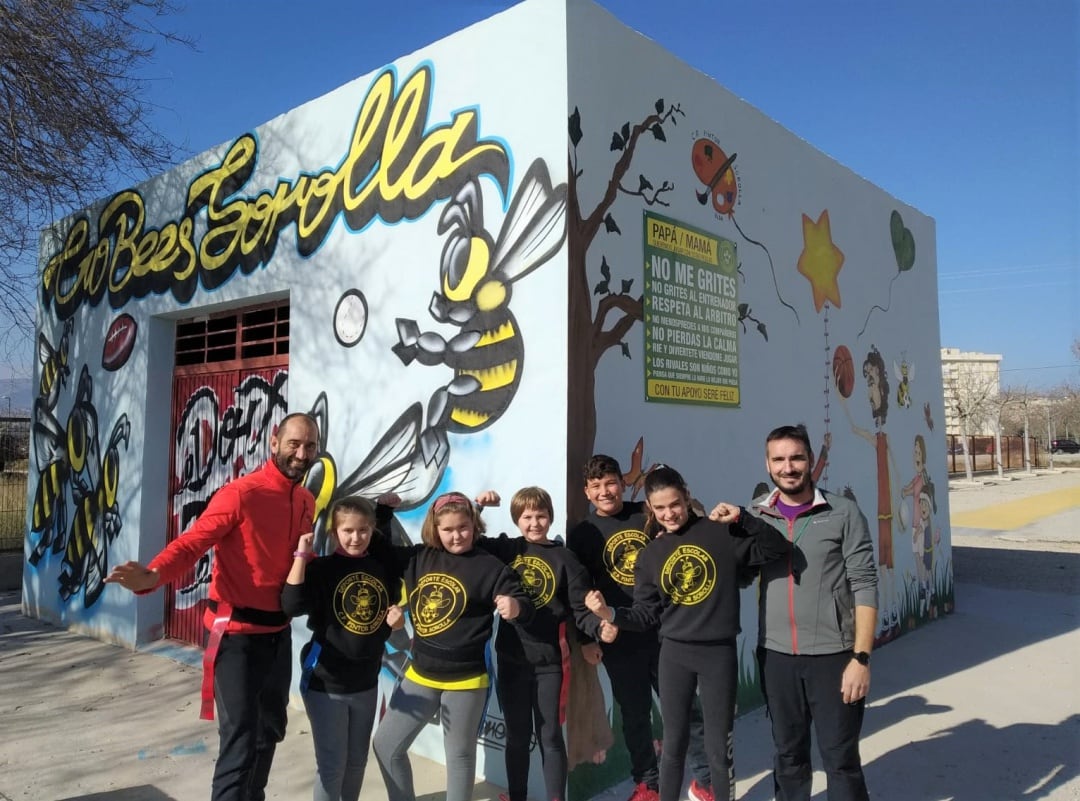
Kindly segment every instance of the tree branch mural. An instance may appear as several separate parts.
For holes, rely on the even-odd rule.
[[[567,197],[569,256],[569,311],[568,424],[567,514],[572,519],[581,518],[586,511],[579,468],[593,451],[596,432],[595,369],[606,351],[618,345],[626,358],[632,357],[624,338],[635,324],[643,319],[641,295],[630,295],[635,279],[620,279],[618,292],[611,289],[611,269],[605,256],[601,256],[600,272],[602,277],[591,293],[587,267],[589,249],[602,229],[605,234],[621,235],[621,230],[610,210],[620,193],[641,198],[646,205],[667,205],[662,196],[676,187],[665,179],[657,187],[643,174],[639,174],[637,189],[629,189],[623,185],[643,136],[649,133],[654,141],[666,142],[665,124],[677,125],[677,116],[685,116],[678,104],[669,107],[662,98],[654,104],[654,111],[635,124],[628,122],[612,133],[610,151],[621,153],[613,167],[603,195],[595,207],[587,213],[581,209],[577,183],[585,171],[578,168],[577,147],[584,135],[578,107],[569,117],[569,176]],[[593,309],[592,294],[602,295]]]

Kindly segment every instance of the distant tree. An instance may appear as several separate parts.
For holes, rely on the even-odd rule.
[[[0,204],[0,320],[0,358],[11,362],[14,354],[31,352],[25,346],[34,329],[34,299],[38,230],[58,217],[85,206],[102,195],[119,179],[138,181],[175,160],[179,149],[151,125],[146,79],[138,77],[139,70],[153,58],[155,46],[168,41],[190,46],[190,41],[162,29],[159,22],[177,10],[169,0],[0,0]]]

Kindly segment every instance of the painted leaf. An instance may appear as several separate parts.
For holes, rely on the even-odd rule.
[[[656,101],[655,106],[656,111],[658,114],[662,114],[664,110],[665,105],[664,100],[661,98]]]
[[[611,151],[623,151],[625,143],[624,140],[620,137],[618,132],[613,132],[610,148]]]
[[[573,113],[569,119],[569,135],[573,146],[577,146],[583,135],[581,127],[581,118],[579,109],[576,106]]]
[[[610,233],[613,232],[621,235],[621,231],[610,213],[605,216],[604,221],[606,232]]]
[[[634,279],[622,279],[621,283],[622,287],[621,294],[629,294]]]
[[[652,126],[651,131],[656,139],[660,141],[666,141],[666,137],[660,124],[657,123]]]

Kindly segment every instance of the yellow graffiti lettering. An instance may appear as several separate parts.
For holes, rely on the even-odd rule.
[[[509,155],[501,141],[478,139],[478,114],[473,110],[457,111],[447,122],[428,128],[433,83],[430,65],[414,71],[396,91],[394,70],[388,68],[374,80],[358,111],[348,151],[337,167],[278,181],[274,189],[245,197],[238,193],[255,171],[258,155],[257,139],[249,134],[237,138],[220,161],[190,181],[183,217],[165,223],[158,231],[144,229],[146,216],[143,200],[135,190],[126,190],[113,197],[101,212],[97,245],[90,244],[86,217],[74,223],[60,252],[49,258],[42,279],[45,303],[52,302],[60,319],[67,319],[85,301],[95,306],[102,299],[106,274],[111,305],[118,309],[129,299],[170,290],[179,301],[188,302],[199,284],[211,290],[225,282],[237,269],[246,274],[270,262],[283,228],[295,223],[297,253],[308,257],[323,243],[340,214],[351,231],[360,231],[377,216],[389,224],[421,216],[437,201],[450,197],[464,181],[486,174],[494,178],[505,195],[509,179]],[[194,219],[205,210],[206,230],[200,242],[194,241]]]

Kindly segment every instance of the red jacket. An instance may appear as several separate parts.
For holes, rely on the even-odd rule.
[[[148,567],[159,572],[159,585],[177,581],[212,545],[215,550],[209,596],[214,601],[225,601],[233,606],[273,612],[281,612],[280,595],[293,562],[293,554],[302,533],[313,530],[314,498],[310,492],[281,473],[270,459],[261,469],[231,481],[216,492],[203,512],[186,532],[171,543],[149,563]],[[284,626],[267,626],[232,620],[226,631],[254,633],[281,630]],[[208,608],[203,620],[209,629],[216,613]]]

